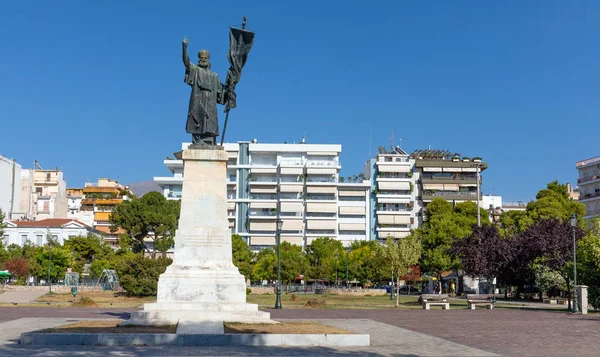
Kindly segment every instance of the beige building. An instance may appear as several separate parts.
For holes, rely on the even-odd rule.
[[[63,177],[63,172],[57,169],[53,170],[31,169],[21,171],[20,212],[24,215],[20,218],[31,220],[40,220],[52,218],[67,218],[68,207],[66,193],[66,183]]]
[[[129,189],[118,182],[118,181],[107,178],[99,178],[97,183],[86,183],[84,188],[80,189],[69,189],[70,196],[69,201],[71,211],[70,216],[84,223],[105,234],[105,240],[114,246],[118,245],[117,244],[118,235],[124,231],[120,229],[115,232],[110,232],[110,215],[114,208],[125,200],[129,200],[130,194]]]

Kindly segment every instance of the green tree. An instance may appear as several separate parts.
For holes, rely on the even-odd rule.
[[[253,263],[256,255],[252,252],[247,244],[240,235],[236,234],[232,234],[232,256],[233,264],[237,267],[241,274],[245,276],[246,280],[252,279],[252,273]]]
[[[584,225],[582,219],[585,214],[585,205],[570,199],[566,185],[561,184],[556,181],[547,184],[547,188],[539,191],[536,196],[536,200],[531,202],[527,206],[527,213],[534,221],[542,219],[550,219],[555,218],[563,221],[569,219],[572,214],[576,214],[580,220],[580,225]]]
[[[396,241],[392,237],[388,236],[384,245],[379,246],[378,253],[379,260],[381,264],[385,264],[393,270],[397,278],[396,289],[396,307],[399,307],[399,291],[400,277],[404,275],[408,275],[411,270],[411,266],[418,262],[422,251],[421,242],[418,236],[412,234]]]
[[[333,280],[335,276],[335,268],[336,254],[339,257],[345,254],[344,248],[341,241],[327,237],[321,237],[314,240],[307,248],[306,254],[310,265],[311,266],[310,277],[318,280],[327,279]]]
[[[584,237],[578,244],[577,249],[577,261],[578,283],[589,286],[588,294],[588,301],[595,309],[600,309],[600,217],[592,219],[589,223],[590,229]]]
[[[457,269],[460,265],[460,260],[456,257],[448,253],[454,241],[468,237],[472,232],[473,227],[477,225],[477,205],[472,202],[462,202],[453,207],[452,203],[440,198],[435,198],[427,207],[427,219],[422,228],[416,229],[412,234],[419,238],[422,243],[423,250],[420,262],[421,270],[440,277],[442,272],[451,269]],[[489,220],[484,218],[489,214],[484,210],[480,208],[480,212],[482,219],[482,224],[490,224]]]
[[[259,251],[256,257],[256,261],[253,267],[252,274],[254,280],[260,280],[258,281],[266,280],[270,281],[276,279],[277,260],[277,256],[275,251],[267,248]]]
[[[29,259],[30,263],[29,269],[31,275],[35,277],[39,280],[47,280],[48,274],[48,267],[50,261],[50,281],[55,282],[58,280],[64,279],[69,263],[70,254],[64,247],[54,243],[51,247],[47,244],[42,247],[36,247],[35,252],[35,256]]]
[[[377,250],[380,244],[376,241],[354,241],[351,245],[351,250],[349,254],[349,280],[359,280],[363,285],[370,282],[379,281],[384,275],[383,267],[387,266],[385,263],[377,261]],[[345,265],[338,265],[338,268],[339,276],[345,277]],[[342,256],[337,257],[344,262],[346,256]]]
[[[101,275],[102,269],[107,269],[114,254],[112,247],[101,237],[93,234],[89,234],[86,236],[80,236],[72,237],[65,241],[65,249],[70,252],[70,265],[75,273],[76,272],[83,273],[83,268],[85,264],[91,264],[95,268],[92,272],[92,277],[98,277],[97,272],[99,271]]]
[[[150,192],[139,198],[134,198],[115,207],[110,217],[111,227],[111,231],[116,232],[119,227],[123,228],[127,233],[119,236],[119,244],[123,246],[127,247],[135,252],[145,251],[155,258],[157,252],[165,252],[171,248],[174,243],[174,237],[177,226],[180,213],[180,200],[168,200],[161,194],[157,192]],[[146,243],[146,239],[150,239],[153,243],[150,249]]]
[[[165,257],[159,257],[154,259],[148,258],[140,254],[124,254],[123,259],[117,264],[116,269],[121,287],[126,291],[128,295],[135,296],[153,296],[157,294],[157,285],[159,277],[172,262],[172,259]]]
[[[281,242],[281,278],[283,284],[289,283],[293,283],[298,275],[304,275],[307,273],[309,266],[307,258],[300,246],[291,244],[288,242]]]

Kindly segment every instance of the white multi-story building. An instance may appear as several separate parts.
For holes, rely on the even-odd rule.
[[[341,145],[317,144],[265,144],[253,142],[224,143],[229,158],[227,170],[228,183],[227,188],[229,221],[232,233],[240,234],[253,250],[274,246],[276,238],[276,220],[279,215],[283,223],[281,234],[281,240],[305,247],[318,237],[328,237],[340,240],[347,246],[353,241],[369,239],[370,219],[368,214],[370,182],[365,180],[348,183],[339,183]],[[165,197],[178,200],[181,196],[183,177],[183,164],[182,160],[168,159],[163,162],[173,175],[169,177],[155,177],[154,181],[162,187]],[[190,143],[184,143],[181,149],[186,149]]]
[[[586,205],[586,215],[583,217],[587,219],[600,216],[600,156],[598,156],[593,158],[577,162],[576,167],[578,171],[579,201]]]
[[[10,219],[18,217],[20,213],[20,197],[21,175],[21,166],[13,159],[9,159],[1,155],[0,156],[0,208],[5,216],[5,219]]]
[[[398,147],[389,152],[380,146],[378,155],[373,159],[368,160],[365,166],[365,175],[372,183],[372,195],[370,213],[372,223],[370,235],[372,239],[385,240],[388,236],[394,238],[402,238],[408,236],[412,228],[417,228],[418,224],[416,213],[420,211],[415,194],[415,180],[418,178],[413,175],[413,169],[415,162],[408,154]]]

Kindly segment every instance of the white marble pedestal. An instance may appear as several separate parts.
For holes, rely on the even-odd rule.
[[[174,261],[159,278],[158,286],[157,303],[144,304],[144,310],[133,312],[126,324],[145,325],[155,325],[176,324],[180,320],[188,322],[217,321],[248,322],[271,322],[269,313],[258,311],[258,305],[246,303],[246,286],[244,277],[232,263],[232,253],[231,236],[227,215],[227,196],[226,167],[228,156],[221,146],[213,149],[186,149],[181,154],[184,164],[184,171],[180,218],[175,238]]]

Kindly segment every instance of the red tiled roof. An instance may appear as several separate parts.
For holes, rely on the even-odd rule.
[[[106,226],[96,226],[95,229],[101,232],[103,232],[109,235],[117,235],[122,233],[126,233],[127,232],[123,229],[119,227],[116,232],[112,232],[110,231],[110,227]]]
[[[36,221],[23,221],[11,220],[10,222],[20,227],[62,227],[67,224],[71,222],[75,222],[80,224],[88,228],[93,228],[77,220],[60,218],[56,218],[54,219],[48,219]]]

